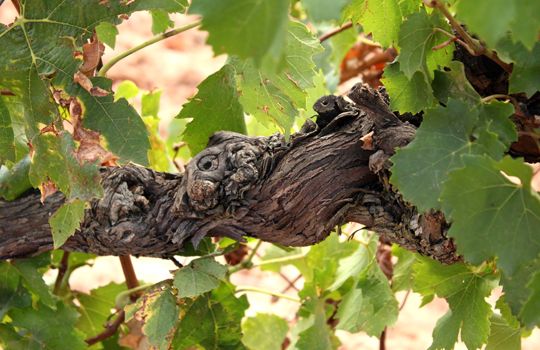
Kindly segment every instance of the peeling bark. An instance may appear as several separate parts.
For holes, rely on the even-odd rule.
[[[317,124],[310,121],[287,142],[281,135],[254,138],[228,132],[217,133],[210,140],[208,147],[190,161],[184,174],[166,174],[133,165],[102,169],[102,183],[105,189],[103,198],[91,202],[80,228],[61,248],[70,251],[82,251],[102,255],[138,255],[162,257],[181,255],[189,242],[196,244],[205,236],[227,236],[239,240],[244,236],[256,237],[266,241],[289,246],[313,245],[325,239],[336,226],[348,222],[357,222],[382,236],[385,241],[397,243],[408,249],[430,256],[444,263],[452,263],[460,259],[451,240],[446,237],[448,226],[439,212],[418,213],[416,208],[405,202],[389,183],[389,159],[395,148],[404,146],[414,138],[415,126],[401,120],[388,109],[388,100],[384,92],[357,85],[349,93],[352,103],[336,97],[324,97],[313,106],[319,115]],[[51,196],[41,205],[38,194],[34,190],[13,202],[0,202],[0,259],[23,257],[53,249],[48,218],[65,200],[61,194]]]

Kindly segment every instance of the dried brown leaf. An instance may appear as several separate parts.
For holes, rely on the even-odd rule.
[[[57,188],[55,184],[50,180],[49,180],[45,182],[44,182],[39,185],[39,188],[41,195],[40,197],[41,203],[44,203],[45,199],[49,196],[57,192]]]
[[[367,150],[373,150],[373,131],[371,131],[371,132],[365,135],[360,139],[363,143],[361,147],[362,149]]]
[[[83,44],[83,64],[80,66],[79,71],[88,77],[94,76],[97,67],[104,52],[105,47],[102,43],[98,41],[96,35],[94,35],[89,43]]]
[[[93,84],[89,78],[84,74],[80,71],[77,71],[74,75],[73,79],[75,83],[79,84],[82,87],[89,92],[93,88]]]
[[[73,136],[74,140],[79,141],[79,146],[75,152],[75,156],[79,163],[92,162],[98,161],[102,165],[110,166],[117,165],[115,161],[119,158],[102,147],[100,140],[100,133],[96,131],[84,128],[82,125],[82,107],[79,101],[75,98],[71,98],[69,109],[73,131]]]

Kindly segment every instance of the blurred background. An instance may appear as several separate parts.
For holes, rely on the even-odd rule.
[[[215,57],[210,46],[205,44],[206,33],[194,29],[155,44],[126,58],[107,73],[112,80],[114,90],[121,86],[128,91],[132,81],[141,91],[161,92],[159,111],[158,133],[164,140],[179,141],[182,124],[171,128],[171,123],[189,97],[196,93],[198,84],[221,67],[228,58],[223,55]],[[449,308],[443,299],[436,299],[420,309],[421,297],[414,293],[399,292],[396,297],[402,308],[395,326],[387,330],[386,339],[387,349],[427,349],[431,343],[431,334],[436,322]],[[381,49],[360,36],[341,61],[339,79],[335,84],[338,92],[343,92],[360,80],[377,87],[385,62],[393,60],[395,52]],[[280,274],[256,268],[235,273],[231,280],[236,285],[264,288],[293,295],[302,288],[303,280],[297,278],[300,272],[291,266],[282,269]],[[119,283],[125,281],[118,257],[99,257],[94,260],[93,265],[80,268],[71,276],[70,283],[73,289],[84,292],[107,284],[112,281]],[[151,38],[152,19],[149,13],[141,12],[133,15],[120,26],[115,49],[107,47],[102,60],[106,63],[110,58]],[[251,306],[246,315],[251,316],[258,312],[274,313],[294,323],[299,303],[282,299],[276,300],[269,296],[255,293],[246,293]],[[132,258],[138,279],[147,283],[156,282],[172,277],[170,271],[177,268],[168,260],[149,258]],[[361,333],[353,334],[338,330],[338,335],[342,343],[341,349],[379,349],[379,340]],[[10,24],[17,14],[10,2],[6,1],[0,8],[0,23]],[[523,339],[523,350],[540,349],[540,332],[537,328],[529,338]],[[171,17],[176,27],[194,21],[190,16],[176,15]],[[139,111],[141,104],[140,94],[129,99]],[[261,126],[250,126],[250,132],[269,133]],[[496,290],[490,298],[490,303],[494,304],[500,294],[500,290]],[[56,276],[56,269],[47,277],[47,282],[53,283]],[[264,243],[258,251],[262,254],[270,245]],[[179,257],[181,263],[186,264],[190,259]],[[465,349],[464,344],[458,344],[455,349]],[[540,177],[536,175],[536,181],[540,183]],[[188,154],[184,153],[183,159],[187,159]],[[347,228],[351,233],[354,228]]]

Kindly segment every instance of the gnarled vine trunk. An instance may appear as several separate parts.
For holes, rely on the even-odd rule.
[[[89,252],[101,255],[138,255],[164,257],[181,254],[189,241],[196,244],[205,236],[227,236],[237,239],[248,236],[275,243],[292,246],[312,245],[325,239],[336,226],[350,221],[362,224],[385,239],[447,263],[459,260],[452,241],[446,237],[447,225],[441,212],[418,213],[416,208],[403,201],[388,183],[388,159],[397,147],[404,146],[414,138],[415,126],[402,121],[389,110],[385,94],[357,84],[349,93],[352,103],[337,97],[323,97],[313,106],[319,115],[317,123],[309,122],[287,142],[279,135],[254,138],[222,131],[212,137],[207,148],[190,161],[184,174],[167,174],[132,165],[102,169],[102,183],[105,189],[103,198],[91,202],[80,228],[63,246],[64,250]],[[47,218],[64,202],[60,192],[50,196],[41,205],[38,192],[31,192],[13,202],[0,202],[0,259],[7,259],[32,255],[54,248]]]

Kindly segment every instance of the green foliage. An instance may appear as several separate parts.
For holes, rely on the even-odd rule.
[[[196,345],[201,346],[206,349],[232,349],[241,348],[241,339],[242,335],[240,322],[248,305],[247,298],[243,296],[239,298],[235,297],[234,292],[234,287],[228,283],[222,283],[217,289],[198,297],[194,300],[181,305],[181,314],[180,321],[177,332],[172,344],[173,348],[178,349],[185,349]]]
[[[532,174],[532,170],[521,162],[507,157],[498,162],[485,157],[468,157],[463,159],[466,166],[452,173],[443,194],[444,211],[454,221],[448,234],[456,240],[460,252],[471,262],[477,264],[494,256],[498,256],[498,264],[504,273],[511,274],[521,265],[537,257],[540,253],[540,244],[534,237],[540,219],[536,213],[540,213],[540,201],[537,193],[533,192],[530,185]],[[517,177],[519,184],[509,181],[508,176]],[[516,232],[524,233],[516,236]],[[464,186],[468,191],[463,191]]]
[[[400,69],[399,63],[395,63],[385,68],[383,80],[388,93],[391,97],[390,105],[392,109],[403,113],[407,112],[418,113],[427,107],[431,107],[435,105],[436,101],[433,95],[433,92],[425,75],[418,71],[414,73],[410,80]]]
[[[502,317],[495,314],[491,316],[490,321],[491,325],[490,334],[487,340],[486,350],[521,350],[521,332],[519,328],[513,327]]]
[[[452,349],[460,334],[461,340],[466,344],[468,348],[475,349],[486,343],[489,335],[490,325],[489,319],[492,313],[490,306],[485,300],[497,282],[491,272],[487,269],[477,271],[470,267],[459,263],[447,266],[423,257],[414,267],[415,280],[413,289],[424,296],[435,295],[445,298],[451,309],[438,321],[433,333],[433,342],[430,349]]]
[[[75,230],[79,228],[79,224],[84,216],[85,203],[80,200],[75,200],[71,202],[63,204],[50,218],[51,231],[53,236],[54,246],[56,249],[62,246]]]
[[[400,6],[397,0],[383,0],[379,1],[359,0],[352,0],[350,4],[345,8],[344,13],[345,18],[350,18],[354,22],[362,25],[366,33],[372,33],[374,39],[386,47],[391,46],[397,42],[399,29],[402,22],[402,16]]]
[[[95,336],[103,331],[103,326],[109,319],[111,315],[111,309],[114,307],[116,298],[118,294],[126,290],[125,285],[114,283],[107,284],[108,285],[94,289],[89,294],[81,293],[76,294],[76,297],[80,305],[78,310],[80,317],[77,322],[76,326],[88,336]]]
[[[212,258],[201,258],[192,261],[190,264],[182,268],[175,273],[174,281],[174,285],[178,290],[178,297],[196,297],[217,287],[224,278],[227,271],[227,268],[217,262]]]
[[[273,124],[279,127],[282,132],[288,134],[298,113],[298,109],[307,109],[306,102],[306,89],[314,87],[313,79],[316,73],[312,57],[322,49],[318,41],[309,31],[305,25],[295,21],[289,21],[283,60],[283,68],[279,71],[265,69],[259,70],[253,60],[243,60],[233,59],[232,63],[238,76],[240,99],[245,111],[253,116],[266,125]]]
[[[448,46],[439,50],[432,50],[433,47],[444,42],[447,38],[445,35],[435,30],[436,27],[445,31],[450,31],[449,25],[444,22],[437,12],[429,15],[424,11],[420,11],[409,16],[402,24],[399,33],[399,46],[401,49],[399,61],[401,70],[406,75],[408,79],[412,78],[415,72],[421,72],[426,77],[433,79],[433,71],[448,64],[452,58],[452,49]]]
[[[78,349],[86,349],[83,334],[79,331],[73,329],[79,315],[72,309],[58,301],[54,309],[40,303],[36,311],[39,316],[37,318],[32,308],[22,309],[16,309],[10,312],[11,323],[15,328],[26,330],[20,341],[27,341],[38,348],[61,349],[61,348]]]
[[[209,137],[215,132],[221,130],[235,131],[241,133],[246,133],[244,118],[242,107],[238,101],[238,93],[236,89],[236,82],[234,74],[234,69],[229,65],[225,65],[221,70],[208,77],[199,87],[198,93],[186,104],[185,104],[177,117],[180,118],[191,118],[192,120],[186,127],[183,138],[188,144],[188,145],[193,156],[205,148]]]
[[[174,333],[175,327],[179,314],[179,308],[176,303],[176,299],[169,288],[162,291],[158,290],[155,294],[146,294],[143,309],[139,310],[146,321],[142,329],[143,333],[148,336],[148,341],[158,349],[168,349]]]
[[[279,0],[271,2],[253,0],[225,0],[217,2],[210,0],[194,0],[189,9],[190,13],[203,15],[202,29],[207,30],[209,34],[208,42],[213,48],[216,54],[225,53],[236,55],[242,58],[252,58],[259,67],[264,57],[268,57],[274,63],[280,62],[282,58],[286,36],[289,0]]]
[[[118,339],[138,333],[155,349],[281,349],[286,342],[289,349],[337,349],[340,344],[335,329],[377,336],[397,320],[399,310],[394,292],[412,290],[422,295],[424,305],[439,296],[447,301],[450,310],[435,325],[431,349],[451,349],[460,339],[469,348],[520,349],[521,337],[540,324],[540,246],[538,237],[540,198],[531,186],[532,170],[520,159],[510,159],[509,147],[518,138],[515,121],[534,124],[535,100],[540,82],[540,32],[539,2],[524,0],[440,1],[448,12],[417,0],[297,0],[293,1],[229,0],[184,0],[93,1],[21,0],[21,13],[12,25],[0,25],[0,45],[6,53],[0,56],[0,198],[12,201],[33,186],[47,194],[56,188],[64,194],[67,202],[51,215],[50,223],[55,249],[61,246],[77,229],[90,200],[102,196],[98,161],[86,162],[79,157],[83,141],[71,130],[79,117],[84,127],[99,133],[102,147],[118,156],[120,164],[132,161],[159,171],[175,172],[174,157],[184,163],[205,147],[210,136],[219,129],[268,135],[278,131],[288,135],[312,114],[311,106],[320,96],[336,91],[341,60],[362,34],[399,53],[395,61],[385,66],[382,81],[390,97],[390,107],[401,114],[422,113],[423,121],[411,143],[392,156],[391,182],[407,200],[421,211],[441,210],[450,224],[449,233],[465,263],[443,265],[395,246],[391,252],[396,259],[390,283],[378,264],[378,237],[362,231],[351,240],[333,235],[314,247],[292,248],[269,245],[262,256],[231,270],[214,259],[236,246],[204,239],[196,249],[187,244],[180,255],[196,257],[174,273],[174,278],[145,288],[137,302],[126,306],[128,295],[123,285],[113,283],[86,293],[71,291],[68,278],[79,267],[91,264],[92,255],[72,253],[64,260],[60,250],[34,258],[0,262],[0,344],[4,349],[86,348],[85,340],[102,332],[105,325],[118,317],[116,308],[124,308],[129,327],[123,325],[115,336],[99,342],[91,348],[119,348]],[[172,29],[171,12],[198,14],[215,54],[229,54],[227,64],[199,84],[197,93],[183,105],[169,127],[171,137],[165,138],[159,130],[168,116],[160,115],[161,90],[144,91],[128,80],[112,87],[112,80],[91,73],[88,82],[75,79],[83,62],[81,53],[95,31],[99,40],[114,49],[119,22],[135,11],[150,11],[154,35]],[[230,274],[253,264],[270,273],[278,273],[289,264],[303,276],[303,288],[290,299],[300,301],[295,325],[271,313],[246,317],[249,304],[230,281]],[[472,67],[453,60],[455,44],[468,51],[479,50],[506,63],[508,89],[486,97],[477,82],[470,84]],[[321,45],[317,37],[348,21],[359,25],[333,36]],[[497,301],[496,312],[485,300],[498,284],[505,294]],[[44,273],[66,267],[63,277],[51,285]],[[471,38],[454,37],[456,29],[450,18],[471,32]],[[538,140],[538,130],[531,128],[522,133]],[[69,101],[83,107],[78,117]],[[188,147],[172,149],[181,140]]]
[[[282,349],[282,344],[286,337],[288,330],[288,324],[284,319],[272,314],[257,314],[256,316],[247,318],[242,322],[242,342],[247,348],[255,350],[278,350]]]

